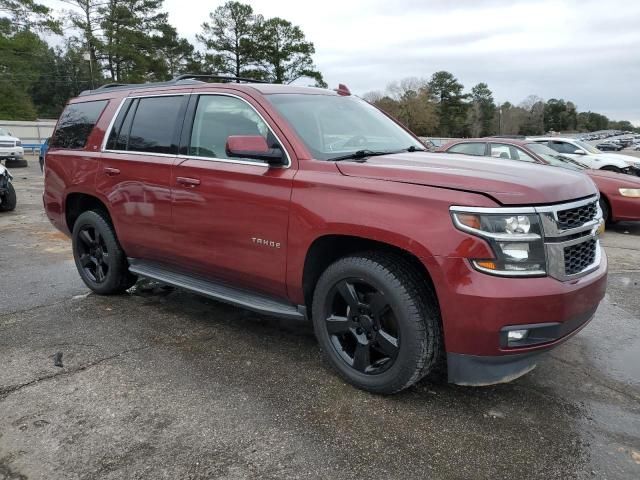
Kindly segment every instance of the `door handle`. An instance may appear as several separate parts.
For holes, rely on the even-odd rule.
[[[194,187],[200,185],[200,180],[195,178],[185,177],[177,177],[176,179],[177,183],[178,183],[184,186],[193,188]]]
[[[116,168],[109,167],[105,167],[104,170],[105,174],[109,176],[115,176],[120,174],[120,170]]]

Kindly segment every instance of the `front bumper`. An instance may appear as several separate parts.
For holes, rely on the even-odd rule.
[[[0,148],[0,159],[15,159],[19,160],[24,158],[24,151],[23,147],[16,147],[6,148],[2,147],[4,148]]]
[[[585,326],[593,316],[605,293],[607,278],[607,256],[602,252],[600,263],[597,269],[579,278],[566,281],[559,281],[550,277],[532,278],[504,278],[492,276],[474,270],[465,258],[437,257],[425,263],[432,275],[440,306],[447,354],[450,382],[471,385],[480,385],[508,381],[525,373],[534,367],[539,354],[549,350],[565,340]],[[504,330],[516,326],[532,328],[542,327],[539,342],[513,347],[504,343]]]

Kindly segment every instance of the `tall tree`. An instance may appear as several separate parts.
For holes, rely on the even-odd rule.
[[[446,137],[459,136],[466,136],[467,131],[466,124],[466,115],[468,107],[466,100],[469,96],[462,93],[464,87],[451,73],[444,71],[440,71],[433,74],[428,84],[433,100],[436,102],[439,122],[439,134]]]
[[[258,59],[257,47],[255,39],[256,29],[256,24],[261,22],[261,17],[255,15],[251,6],[235,1],[228,1],[210,14],[210,22],[202,23],[202,33],[197,35],[197,39],[205,44],[208,49],[218,55],[219,67],[218,72],[239,76],[255,75],[255,69]]]
[[[161,72],[157,72],[154,67],[154,50],[153,33],[159,31],[167,22],[167,14],[159,11],[162,5],[162,0],[109,0],[101,9],[102,19],[101,26],[104,38],[103,52],[106,62],[106,67],[111,80],[117,82],[138,82],[157,79]]]
[[[306,40],[304,33],[299,27],[284,19],[277,17],[256,24],[256,36],[259,62],[267,79],[275,83],[288,83],[302,77],[310,77],[316,80],[316,85],[326,87],[324,80],[313,64],[312,55],[316,52],[313,43]]]
[[[61,33],[60,22],[52,17],[50,8],[33,0],[0,0],[0,15],[5,18],[9,19],[12,30],[16,31],[24,29],[46,31],[50,31],[54,33]]]
[[[493,120],[496,108],[491,90],[486,83],[479,83],[472,88],[471,93],[471,107],[469,110],[471,135],[475,137],[492,135],[490,134],[494,133],[493,126]]]
[[[61,0],[75,8],[70,12],[69,19],[71,25],[77,28],[81,32],[84,39],[84,44],[89,57],[89,62],[91,80],[91,84],[95,85],[101,77],[100,71],[101,69],[98,58],[98,50],[100,50],[102,45],[99,38],[101,25],[103,20],[104,8],[103,10],[104,2],[100,0]]]

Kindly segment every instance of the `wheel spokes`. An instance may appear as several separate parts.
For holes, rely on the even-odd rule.
[[[367,344],[358,343],[355,349],[353,360],[353,368],[359,371],[364,372],[371,365],[370,354],[370,346]]]
[[[360,305],[360,300],[356,291],[354,285],[346,280],[342,280],[337,286],[338,291],[342,297],[347,303],[353,312],[357,312]]]
[[[382,353],[391,358],[395,358],[397,354],[398,350],[398,339],[383,330],[379,330],[377,333],[376,340],[375,344]]]
[[[93,238],[92,239],[88,231],[89,230],[81,230],[79,234],[79,238],[85,245],[89,247],[93,246],[95,242]]]
[[[352,322],[346,317],[334,315],[332,315],[326,319],[328,333],[331,335],[337,335],[349,332],[352,326]]]
[[[83,268],[85,268],[89,267],[89,265],[93,264],[95,259],[90,255],[87,253],[83,253],[85,254],[80,255],[79,261]]]

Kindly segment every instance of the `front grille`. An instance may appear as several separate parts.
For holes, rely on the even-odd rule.
[[[597,212],[597,202],[594,202],[574,208],[560,211],[557,212],[558,226],[562,230],[566,230],[576,228],[596,218]]]
[[[6,142],[0,142],[0,148],[11,148],[15,147],[15,142],[8,142],[4,141]]]
[[[573,275],[581,272],[594,263],[596,258],[596,253],[597,243],[595,239],[593,239],[574,245],[565,247],[564,250],[565,275]]]

